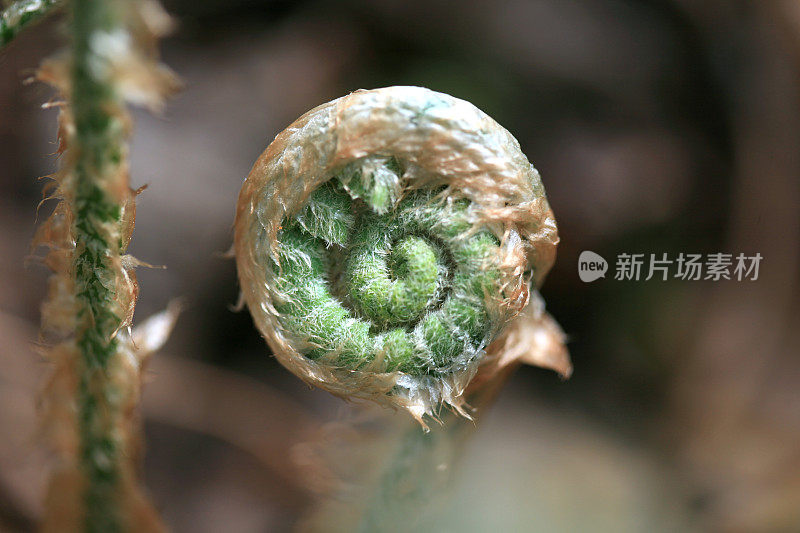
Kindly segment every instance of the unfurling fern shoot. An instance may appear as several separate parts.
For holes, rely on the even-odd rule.
[[[354,93],[311,110],[279,134],[256,162],[239,195],[234,248],[243,298],[280,363],[309,383],[346,398],[363,398],[408,409],[417,419],[436,414],[443,403],[462,413],[464,391],[486,357],[487,346],[506,333],[531,300],[531,286],[540,283],[552,264],[558,239],[555,221],[538,174],[511,134],[470,103],[419,87],[393,87]]]

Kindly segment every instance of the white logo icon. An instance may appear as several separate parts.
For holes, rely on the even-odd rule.
[[[598,254],[591,251],[583,251],[579,257],[578,271],[581,281],[586,282],[592,282],[600,278],[604,278],[608,268],[608,263],[603,257]]]

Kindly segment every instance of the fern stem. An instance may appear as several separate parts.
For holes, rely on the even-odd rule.
[[[138,482],[137,470],[140,433],[137,411],[143,365],[167,334],[162,324],[130,332],[138,288],[133,268],[141,262],[125,254],[133,230],[136,192],[129,186],[128,147],[130,120],[125,104],[128,99],[157,108],[178,83],[172,72],[156,63],[154,41],[166,30],[168,19],[156,3],[133,0],[72,0],[70,6],[71,55],[45,61],[36,76],[60,91],[59,137],[60,169],[54,174],[55,192],[49,193],[61,200],[34,238],[33,246],[46,245],[48,250],[45,262],[54,270],[49,285],[49,296],[42,306],[42,332],[55,334],[59,342],[47,351],[55,367],[43,396],[43,409],[60,461],[51,478],[45,504],[44,532],[163,532],[164,526]]]
[[[74,113],[75,133],[71,148],[76,155],[74,171],[74,233],[76,244],[73,266],[78,314],[76,342],[81,355],[81,369],[78,395],[80,462],[87,479],[85,498],[85,530],[93,533],[121,530],[116,487],[120,479],[120,452],[115,419],[120,416],[120,395],[109,375],[115,359],[121,356],[115,334],[123,323],[118,311],[116,279],[118,274],[112,262],[122,252],[120,234],[122,199],[116,195],[128,187],[127,173],[121,165],[127,150],[122,116],[123,102],[109,77],[96,71],[109,62],[93,44],[100,35],[110,35],[123,26],[113,3],[105,0],[74,0],[72,7],[73,62],[71,72],[72,87],[71,104]]]
[[[4,46],[13,40],[25,27],[49,13],[56,5],[60,3],[58,0],[18,0],[7,7],[0,15],[0,47]]]
[[[382,531],[403,531],[428,530],[430,524],[436,517],[435,511],[443,506],[448,496],[451,471],[463,441],[465,420],[450,420],[454,427],[439,427],[427,432],[416,426],[407,427],[398,440],[396,449],[388,457],[380,477],[370,491],[358,528],[359,532]]]

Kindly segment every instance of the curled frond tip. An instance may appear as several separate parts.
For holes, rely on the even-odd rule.
[[[407,409],[414,417],[433,416],[445,404],[464,414],[464,392],[496,340],[506,342],[553,262],[558,239],[555,221],[538,174],[509,132],[473,105],[447,95],[416,87],[394,87],[357,92],[312,109],[279,134],[257,161],[239,193],[234,247],[243,297],[257,325],[281,363],[304,380],[345,398],[361,398]]]

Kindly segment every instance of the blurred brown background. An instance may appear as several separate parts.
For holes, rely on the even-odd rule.
[[[309,390],[273,360],[247,314],[230,311],[238,296],[233,262],[219,256],[229,248],[236,195],[250,166],[274,135],[307,109],[356,89],[405,84],[426,86],[473,102],[512,132],[542,175],[562,236],[558,260],[541,293],[568,335],[576,373],[567,383],[546,371],[524,367],[510,381],[465,452],[448,522],[451,531],[800,531],[800,251],[800,1],[638,0],[359,1],[165,0],[181,26],[162,46],[164,59],[187,85],[160,118],[137,111],[132,153],[133,185],[151,184],[140,198],[131,254],[168,270],[140,270],[139,321],[181,296],[186,308],[170,341],[152,364],[144,405],[147,445],[144,477],[155,500],[174,531],[213,532],[286,531],[309,510],[317,486],[304,475],[304,443],[329,422],[348,418],[352,408],[324,393]],[[32,350],[47,273],[42,265],[25,265],[42,183],[35,178],[53,171],[57,112],[38,108],[51,96],[46,86],[21,84],[38,63],[63,45],[62,19],[58,16],[29,30],[0,55],[0,530],[29,531],[38,517],[47,456],[38,446],[34,393],[47,367]],[[614,281],[613,275],[588,285],[577,277],[577,255],[592,249],[612,261],[620,253],[761,253],[764,259],[756,282]]]

